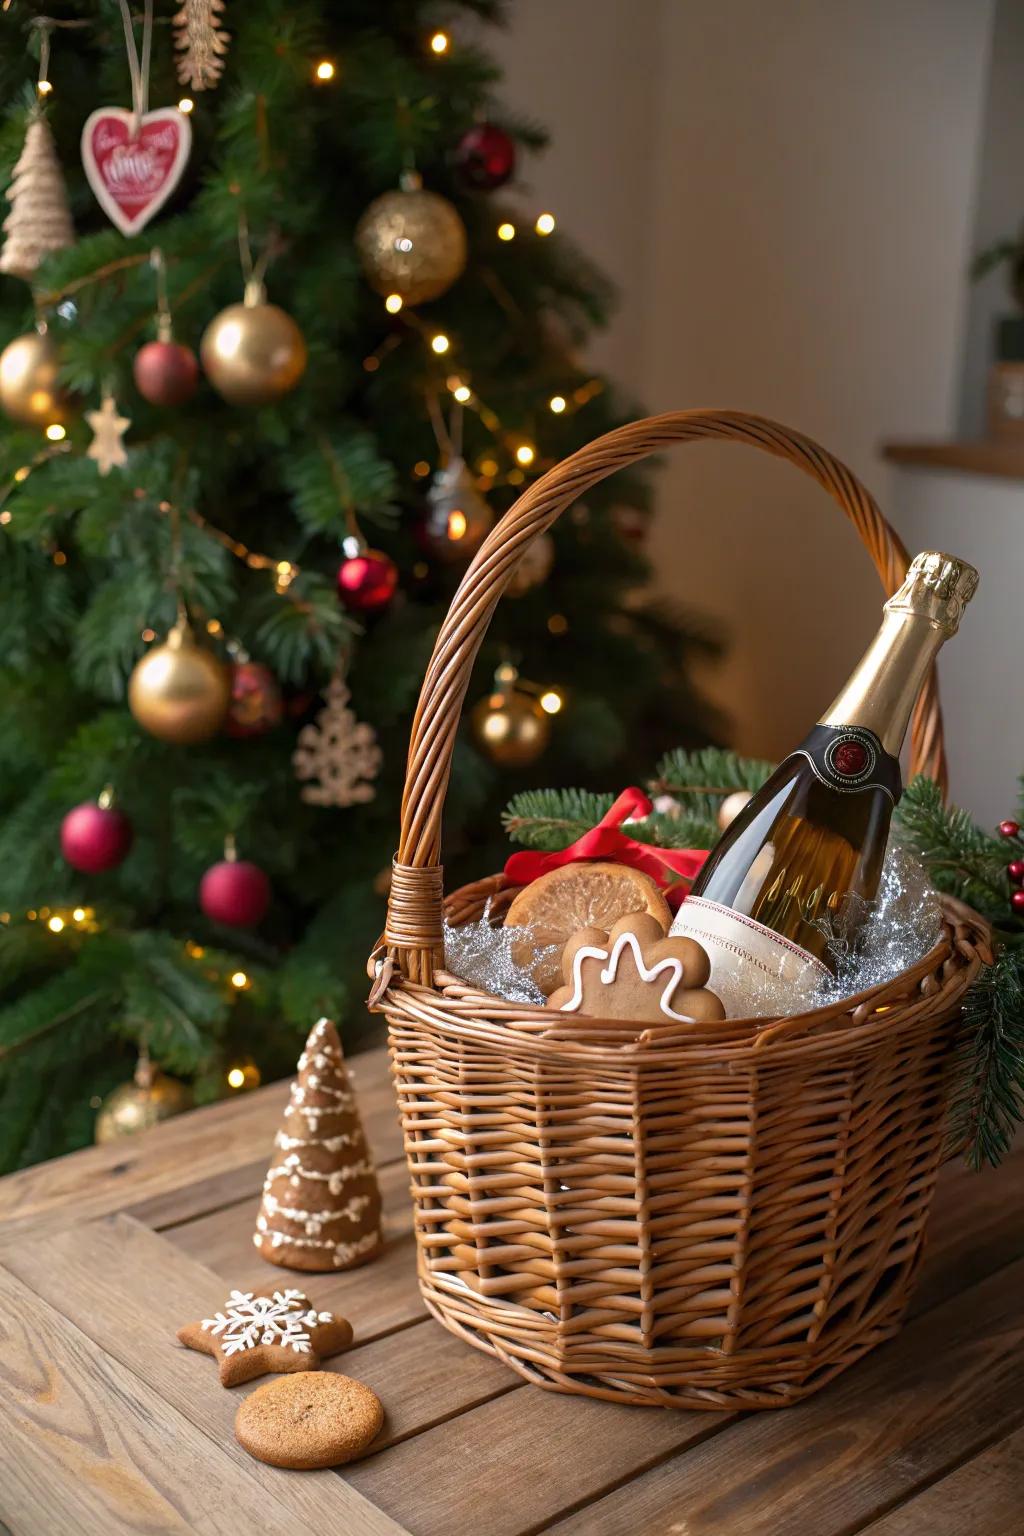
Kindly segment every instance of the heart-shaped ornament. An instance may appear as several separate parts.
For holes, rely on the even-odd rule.
[[[89,184],[105,213],[126,237],[139,232],[162,207],[180,180],[191,146],[191,128],[188,118],[172,106],[143,113],[138,119],[128,110],[105,106],[92,112],[84,124],[81,141],[81,157]]]

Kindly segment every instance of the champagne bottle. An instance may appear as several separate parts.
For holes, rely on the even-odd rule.
[[[843,690],[803,742],[780,765],[730,824],[698,875],[673,924],[672,933],[692,936],[705,946],[713,960],[709,987],[720,996],[729,1016],[800,1012],[831,973],[829,942],[836,921],[848,939],[868,913],[879,886],[891,817],[903,789],[898,758],[919,688],[941,644],[957,630],[962,611],[977,587],[977,572],[965,562],[937,551],[917,554],[901,587],[885,604],[883,624]]]

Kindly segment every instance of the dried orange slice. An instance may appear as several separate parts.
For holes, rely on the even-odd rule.
[[[609,930],[621,917],[644,911],[656,919],[667,932],[671,922],[671,910],[653,878],[629,866],[608,862],[576,862],[547,872],[519,891],[506,912],[505,926],[528,929],[530,934],[511,947],[515,962],[531,974],[546,996],[562,984],[561,950],[572,935],[587,926]]]

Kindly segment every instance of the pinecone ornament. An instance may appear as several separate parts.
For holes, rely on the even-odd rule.
[[[304,1271],[332,1271],[356,1267],[371,1260],[381,1247],[381,1202],[375,1172],[336,1028],[328,1019],[322,1019],[313,1027],[298,1063],[298,1076],[275,1141],[275,1156],[264,1181],[262,1201],[253,1241],[262,1257],[279,1266]]]
[[[23,148],[6,194],[11,207],[3,226],[5,239],[0,258],[0,272],[31,280],[42,261],[50,254],[73,245],[75,238],[64,179],[51,130],[42,115],[36,114],[29,121]]]

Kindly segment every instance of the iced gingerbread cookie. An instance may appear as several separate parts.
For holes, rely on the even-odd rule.
[[[608,1019],[626,1019],[644,1023],[705,1022],[723,1019],[726,1014],[718,997],[704,987],[711,971],[707,952],[693,939],[666,937],[666,930],[655,918],[642,913],[622,918],[608,930],[590,926],[574,934],[562,951],[563,986],[551,995],[548,1006],[559,1010]]]
[[[559,987],[562,980],[559,951],[578,931],[591,927],[607,931],[624,916],[643,913],[658,921],[664,934],[671,921],[671,910],[652,877],[629,866],[610,862],[576,862],[546,872],[517,893],[505,915],[505,926],[528,929],[529,937],[513,945],[512,958],[522,969],[529,971],[546,996]]]
[[[176,1335],[186,1347],[211,1355],[218,1362],[220,1382],[227,1388],[271,1372],[307,1372],[318,1367],[321,1358],[340,1352],[352,1342],[353,1332],[348,1321],[328,1311],[318,1311],[301,1291],[290,1289],[267,1294],[232,1291],[221,1310],[212,1317],[181,1327]]]
[[[352,1460],[371,1445],[383,1426],[383,1408],[376,1394],[363,1383],[340,1374],[308,1371],[268,1382],[246,1398],[239,1407],[235,1422],[236,1439],[254,1457],[281,1468],[308,1470],[336,1466]]]

